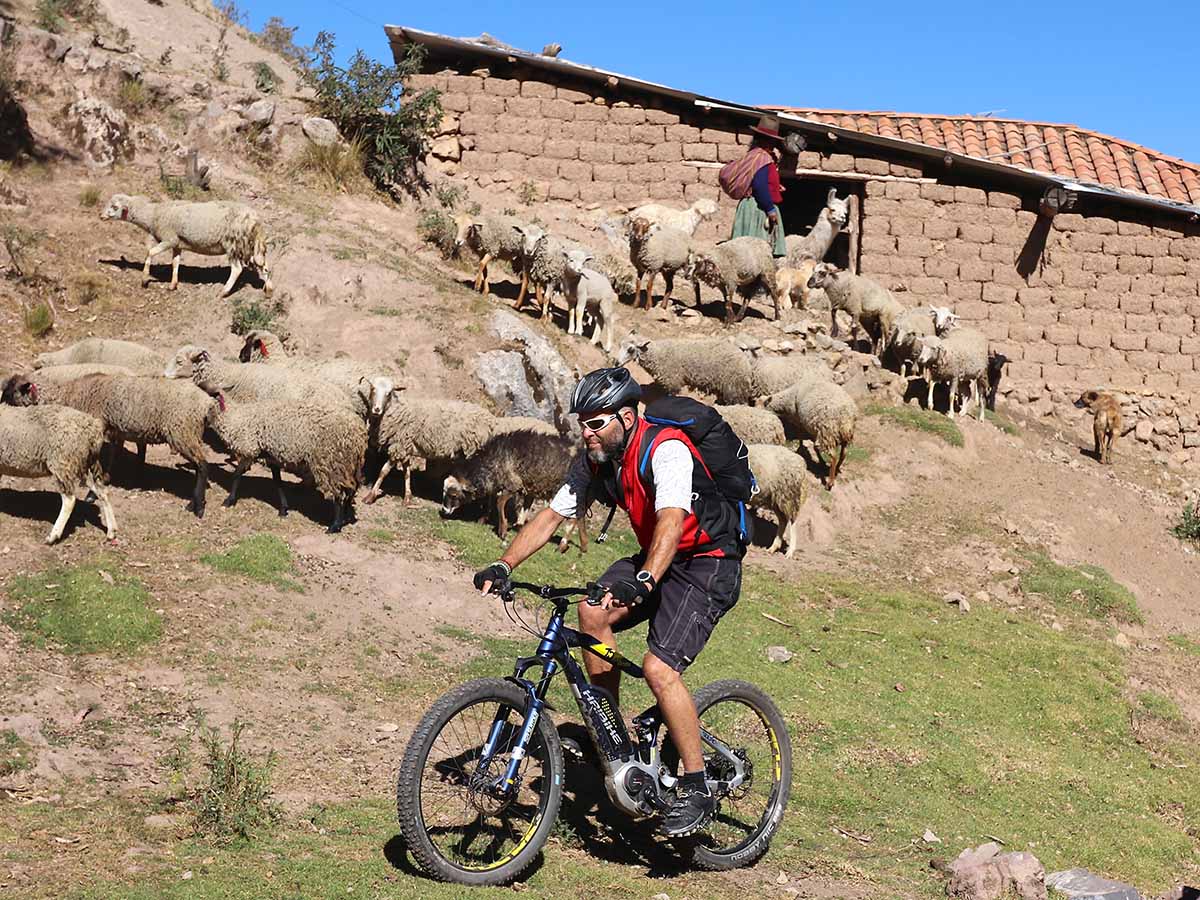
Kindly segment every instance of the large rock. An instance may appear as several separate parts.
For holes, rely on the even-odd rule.
[[[301,124],[302,132],[311,142],[319,146],[331,146],[337,144],[341,139],[336,125],[328,119],[319,117],[306,117]]]
[[[489,324],[491,331],[500,339],[522,345],[526,376],[522,379],[529,388],[545,412],[536,415],[559,426],[560,431],[575,439],[581,437],[574,417],[569,415],[571,397],[578,379],[577,373],[568,366],[561,356],[547,340],[534,332],[516,315],[509,311],[497,310],[493,314]]]
[[[444,160],[457,161],[461,159],[461,146],[457,136],[446,136],[437,138],[433,141],[429,152],[436,158],[440,160]]]
[[[128,123],[124,114],[103,101],[88,97],[81,97],[69,106],[65,113],[66,131],[73,142],[84,154],[85,161],[90,168],[101,171],[110,171],[118,160],[132,159],[135,150],[130,139]]]
[[[536,399],[527,379],[523,354],[517,351],[495,350],[478,355],[475,363],[476,373],[489,397],[508,415],[528,416],[552,422],[552,411],[548,403]]]
[[[965,900],[998,900],[1015,895],[1023,900],[1043,900],[1047,898],[1044,867],[1032,854],[1024,852],[1001,853],[998,843],[990,842],[975,848],[964,850],[948,867],[947,895]]]
[[[249,124],[265,127],[272,123],[277,106],[273,100],[261,99],[251,104],[242,111],[241,115]]]
[[[1045,884],[1071,900],[1141,900],[1141,894],[1132,886],[1097,876],[1082,868],[1053,873],[1045,877]]]

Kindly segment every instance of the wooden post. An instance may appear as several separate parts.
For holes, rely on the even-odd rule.
[[[848,225],[848,238],[849,242],[848,259],[848,270],[857,275],[859,271],[860,219],[860,199],[857,193],[852,192],[849,197],[848,214],[849,218]]]

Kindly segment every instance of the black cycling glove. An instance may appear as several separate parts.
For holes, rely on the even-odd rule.
[[[638,572],[634,579],[621,579],[608,586],[608,591],[615,600],[626,606],[632,607],[638,605],[650,596],[656,587],[656,582],[648,572],[643,570]]]
[[[508,564],[502,561],[497,561],[475,574],[473,578],[474,587],[478,590],[482,590],[485,583],[490,582],[494,585],[504,582],[511,576],[512,570]]]

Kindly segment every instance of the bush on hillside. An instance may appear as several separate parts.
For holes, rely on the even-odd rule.
[[[287,25],[281,17],[271,16],[265,23],[257,36],[258,43],[263,47],[277,54],[302,70],[306,65],[308,54],[307,49],[295,43],[294,37],[297,27]]]
[[[429,208],[422,212],[417,223],[417,231],[422,240],[436,247],[441,253],[444,258],[450,258],[456,255],[456,226],[452,217],[442,210]]]
[[[321,32],[314,43],[304,78],[315,91],[314,111],[335,123],[346,139],[361,141],[366,175],[381,189],[393,194],[399,188],[412,186],[416,180],[416,164],[442,114],[439,93],[432,88],[412,95],[405,89],[405,80],[419,71],[424,55],[423,49],[413,44],[399,64],[387,65],[371,59],[358,49],[345,69],[334,62],[335,40],[331,33]]]
[[[1179,521],[1172,527],[1172,532],[1177,538],[1195,543],[1200,542],[1200,513],[1192,503],[1187,503],[1182,510]]]

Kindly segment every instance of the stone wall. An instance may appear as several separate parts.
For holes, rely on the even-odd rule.
[[[1022,194],[1023,185],[969,183],[948,168],[911,157],[855,156],[837,142],[814,133],[805,152],[785,163],[784,176],[799,168],[801,177],[854,180],[863,190],[859,270],[899,293],[906,304],[929,303],[952,306],[965,322],[978,326],[1011,361],[1007,376],[1028,403],[1059,402],[1076,386],[1103,386],[1166,402],[1155,411],[1164,419],[1178,406],[1180,431],[1166,437],[1178,447],[1194,422],[1185,409],[1200,381],[1200,226],[1176,218],[1150,218],[1130,206],[1090,207],[1087,215],[1061,214],[1049,221],[1036,213],[1040,190]],[[540,198],[614,210],[651,199],[683,205],[705,196],[720,201],[722,212],[699,236],[727,235],[734,205],[719,195],[718,166],[739,156],[750,139],[744,122],[658,97],[598,94],[595,86],[492,76],[480,69],[474,73],[418,75],[413,86],[440,89],[447,116],[430,158],[433,167],[489,187],[514,191],[530,182]]]

